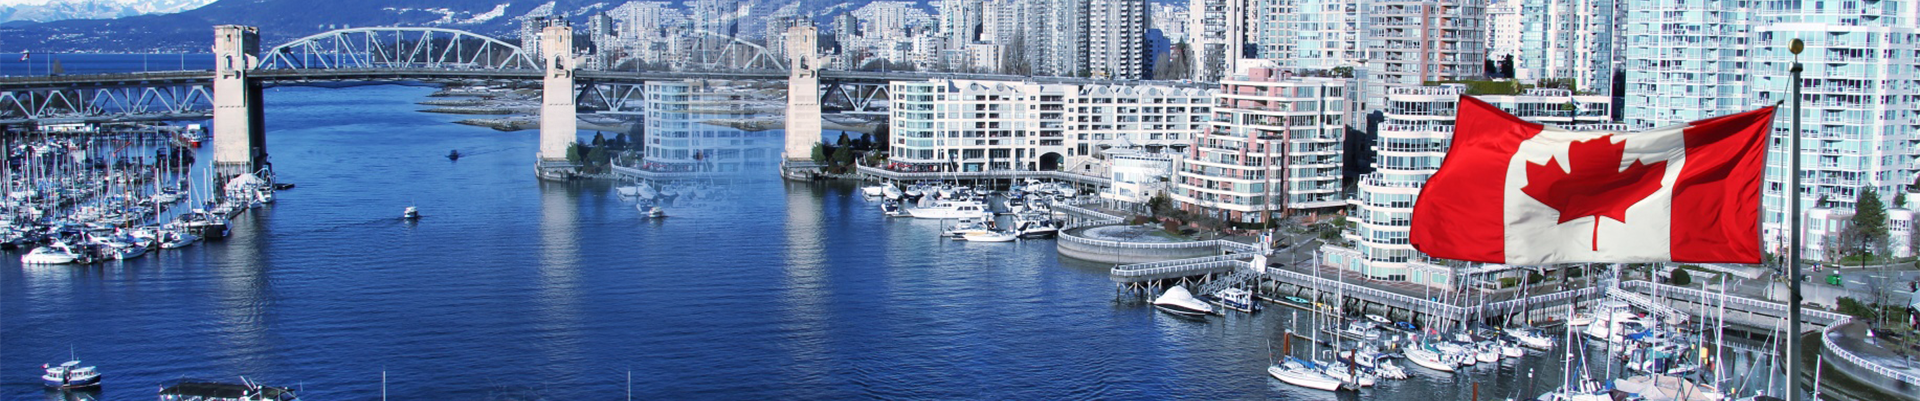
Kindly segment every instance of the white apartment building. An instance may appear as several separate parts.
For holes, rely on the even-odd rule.
[[[1234,62],[1245,56],[1243,48],[1246,43],[1246,19],[1250,0],[1188,0],[1188,41],[1193,55],[1190,59],[1194,80],[1204,82],[1215,82],[1236,70],[1233,66]]]
[[[1170,44],[1174,44],[1187,42],[1189,16],[1186,7],[1180,4],[1152,4],[1150,10],[1150,18],[1149,25],[1150,29],[1160,30],[1162,34]]]
[[[1522,23],[1520,52],[1516,57],[1515,78],[1525,81],[1553,79],[1572,79],[1578,91],[1584,93],[1610,94],[1614,74],[1624,60],[1615,52],[1621,30],[1618,24],[1624,15],[1620,0],[1521,0]]]
[[[1715,116],[1738,113],[1749,109],[1748,75],[1753,73],[1748,64],[1750,21],[1749,3],[1714,0],[1626,0],[1626,84],[1624,120],[1629,125],[1646,128],[1680,124]]]
[[[1117,85],[1082,85],[1067,101],[1066,154],[1068,167],[1098,164],[1094,157],[1112,149],[1134,149],[1144,154],[1183,153],[1192,142],[1193,136],[1208,126],[1215,89],[1197,87],[1179,87],[1159,85]]]
[[[1920,28],[1915,13],[1920,1],[1871,1],[1843,0],[1824,3],[1766,2],[1756,11],[1746,65],[1752,100],[1733,111],[1743,111],[1790,99],[1789,71],[1793,58],[1786,45],[1795,37],[1804,40],[1806,47],[1802,54],[1801,135],[1802,208],[1813,208],[1816,200],[1825,196],[1830,207],[1852,209],[1861,189],[1873,187],[1886,205],[1913,180],[1920,165],[1920,69]],[[1788,211],[1788,151],[1792,115],[1790,102],[1776,112],[1763,192],[1763,235],[1772,250],[1785,243],[1783,222]]]
[[[1091,77],[1121,80],[1139,80],[1148,78],[1151,53],[1146,40],[1148,20],[1147,0],[1088,0],[1085,60],[1086,67]]]
[[[1066,98],[1076,91],[1072,85],[1039,84],[1014,82],[947,80],[893,81],[889,87],[891,109],[890,128],[890,169],[911,171],[1057,170],[1064,159]]]
[[[1299,212],[1336,208],[1344,205],[1341,193],[1342,139],[1346,131],[1342,121],[1347,110],[1346,82],[1342,79],[1289,77],[1285,72],[1266,68],[1250,68],[1244,74],[1224,80],[1215,98],[1210,126],[1196,137],[1185,158],[1178,163],[1171,197],[1183,210],[1237,223],[1251,223]]]
[[[1393,85],[1422,85],[1427,82],[1482,79],[1487,47],[1485,39],[1485,4],[1480,0],[1382,0],[1366,3],[1365,22],[1368,64],[1362,69],[1367,79],[1362,96],[1369,110],[1380,109],[1386,88]]]
[[[642,159],[637,168],[657,172],[728,172],[771,169],[775,166],[784,145],[784,134],[779,130],[747,131],[702,123],[717,119],[741,118],[755,114],[741,101],[743,89],[734,87],[723,81],[686,80],[682,81],[649,81],[644,88],[645,118]]]
[[[904,171],[1070,170],[1092,174],[1093,155],[1109,149],[1135,149],[1144,154],[1166,154],[1183,150],[1209,113],[1211,90],[1160,85],[1077,85],[1018,82],[953,80],[897,81],[890,85],[892,153],[889,168]]]
[[[1348,218],[1353,228],[1342,233],[1351,246],[1326,245],[1322,249],[1327,263],[1361,273],[1378,280],[1403,281],[1432,286],[1449,286],[1453,271],[1439,265],[1422,263],[1425,258],[1408,243],[1412,208],[1424,183],[1439,168],[1451,143],[1453,124],[1460,96],[1465,92],[1465,87],[1457,84],[1437,86],[1403,86],[1388,89],[1383,112],[1386,120],[1380,124],[1373,149],[1377,154],[1372,173],[1361,176],[1355,196],[1345,201],[1351,206]],[[1619,124],[1600,124],[1610,120],[1611,98],[1606,96],[1574,96],[1571,91],[1555,89],[1534,89],[1520,95],[1484,96],[1477,97],[1526,120],[1574,129],[1625,129]]]
[[[1365,54],[1362,43],[1358,0],[1287,0],[1295,3],[1290,23],[1286,25],[1284,35],[1291,35],[1288,52],[1282,54],[1278,61],[1282,67],[1300,71],[1313,71],[1330,70],[1337,67],[1353,67]]]
[[[1522,44],[1521,40],[1523,21],[1521,12],[1523,0],[1494,0],[1486,11],[1487,21],[1488,58],[1498,61],[1507,56],[1514,56],[1517,60]]]

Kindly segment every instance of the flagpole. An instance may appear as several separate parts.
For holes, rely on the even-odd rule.
[[[1801,140],[1800,121],[1801,117],[1800,80],[1803,68],[1798,56],[1805,46],[1798,38],[1792,40],[1789,50],[1794,56],[1794,62],[1790,69],[1790,82],[1792,102],[1791,133],[1789,140],[1789,186],[1788,207],[1790,214],[1788,254],[1789,282],[1789,327],[1786,342],[1788,386],[1786,393],[1786,401],[1798,401],[1802,399],[1798,384],[1801,368],[1801,360],[1799,338],[1801,323],[1801,286],[1800,282],[1802,253],[1801,190],[1800,166],[1801,162]]]

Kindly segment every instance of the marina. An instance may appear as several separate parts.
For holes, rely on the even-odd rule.
[[[1781,305],[1597,273],[1576,290],[1417,293],[1273,255],[1240,236],[1186,236],[1145,246],[1122,240],[1124,214],[1093,199],[1098,178],[1072,179],[1058,173],[870,175],[874,182],[787,182],[765,172],[615,173],[596,179],[545,182],[525,174],[534,145],[523,136],[449,124],[453,116],[414,113],[403,107],[429,88],[377,86],[345,89],[286,88],[267,118],[277,131],[273,174],[233,175],[217,192],[193,173],[131,162],[100,169],[43,155],[24,176],[62,181],[62,196],[32,198],[55,227],[122,221],[99,232],[155,230],[150,245],[101,233],[81,247],[62,239],[17,251],[0,272],[0,311],[10,325],[0,347],[52,361],[62,347],[80,343],[90,362],[7,370],[0,382],[5,399],[49,396],[47,375],[92,372],[100,398],[212,399],[366,398],[386,393],[466,399],[596,398],[629,390],[652,397],[1077,399],[1088,398],[1465,399],[1587,396],[1600,387],[1721,391],[1731,399],[1784,388],[1773,382]],[[1165,256],[1157,262],[1100,264],[1069,252]],[[141,212],[136,198],[166,196],[172,187],[183,201]],[[1824,327],[1846,319],[1809,310],[1807,323]],[[192,376],[246,378],[239,384],[178,379]],[[112,262],[42,264],[65,257]],[[1713,328],[1723,324],[1742,328],[1732,339]],[[282,179],[304,184],[282,194]]]

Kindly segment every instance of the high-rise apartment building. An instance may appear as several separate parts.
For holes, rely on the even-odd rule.
[[[1244,40],[1243,30],[1239,29],[1239,22],[1244,14],[1239,8],[1245,5],[1246,0],[1190,0],[1188,4],[1188,44],[1191,49],[1190,68],[1196,81],[1214,82],[1230,71],[1229,63],[1238,56],[1240,41]]]
[[[742,118],[756,112],[739,108],[739,89],[720,81],[687,80],[683,81],[650,81],[645,84],[643,102],[646,112],[643,143],[644,152],[637,169],[659,172],[730,172],[772,168],[779,157],[784,138],[779,131],[747,131],[704,123],[716,119]]]
[[[1498,61],[1508,56],[1518,57],[1522,44],[1521,39],[1523,22],[1522,7],[1522,0],[1493,0],[1486,11],[1488,50],[1488,58]]]
[[[1368,2],[1365,16],[1369,19],[1368,56],[1370,78],[1384,84],[1419,85],[1433,81],[1482,79],[1486,50],[1484,18],[1485,5],[1479,0],[1383,0]]]
[[[1752,73],[1748,64],[1751,18],[1749,6],[1760,2],[1716,0],[1626,0],[1626,84],[1624,122],[1642,128],[1672,125],[1748,110],[1749,104],[1748,75]]]
[[[1573,80],[1573,87],[1583,93],[1611,94],[1614,74],[1623,58],[1616,51],[1620,36],[1621,0],[1521,0],[1521,49],[1515,64],[1516,78],[1523,80]]]
[[[1920,164],[1920,64],[1920,22],[1915,20],[1918,2],[1910,0],[1882,0],[1878,1],[1796,2],[1761,2],[1755,12],[1745,63],[1752,99],[1734,112],[1790,101],[1776,113],[1763,193],[1763,235],[1772,250],[1784,242],[1788,195],[1788,138],[1792,135],[1789,70],[1795,57],[1787,50],[1791,39],[1802,39],[1806,46],[1800,57],[1804,70],[1801,78],[1802,208],[1811,209],[1823,197],[1829,207],[1852,209],[1862,189],[1873,188],[1890,208],[1893,196],[1913,181]]]
[[[1407,242],[1412,208],[1425,182],[1439,168],[1450,146],[1457,105],[1466,87],[1457,84],[1439,86],[1405,86],[1388,88],[1383,111],[1385,119],[1379,126],[1373,149],[1377,154],[1372,173],[1361,176],[1355,196],[1348,200],[1353,228],[1342,234],[1348,246],[1330,245],[1323,248],[1328,263],[1361,273],[1378,280],[1405,281],[1426,285],[1449,285],[1450,269],[1420,262],[1426,259]],[[1528,121],[1577,129],[1622,129],[1622,124],[1603,124],[1610,120],[1611,98],[1604,96],[1576,96],[1570,91],[1559,89],[1534,89],[1520,95],[1482,96],[1477,97]]]
[[[1152,53],[1146,40],[1149,17],[1146,0],[1088,0],[1087,29],[1084,37],[1086,53],[1084,57],[1088,75],[1098,78],[1125,80],[1136,80],[1148,78]]]
[[[1341,196],[1342,140],[1346,131],[1342,121],[1347,110],[1345,80],[1325,78],[1292,78],[1286,72],[1265,68],[1249,68],[1244,75],[1223,79],[1214,101],[1210,126],[1196,137],[1185,158],[1178,162],[1171,198],[1183,210],[1232,222],[1251,223],[1299,212],[1335,208],[1345,205]]]

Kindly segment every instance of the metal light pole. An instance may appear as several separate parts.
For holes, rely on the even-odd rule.
[[[1798,38],[1791,41],[1790,50],[1795,58],[1790,70],[1790,91],[1792,98],[1791,135],[1789,139],[1789,207],[1790,216],[1788,253],[1789,281],[1789,328],[1786,342],[1788,385],[1786,391],[1786,401],[1798,401],[1802,399],[1797,383],[1800,377],[1801,361],[1799,342],[1801,323],[1801,268],[1802,252],[1801,179],[1800,174],[1801,154],[1801,101],[1800,97],[1802,66],[1798,58],[1805,44]]]

